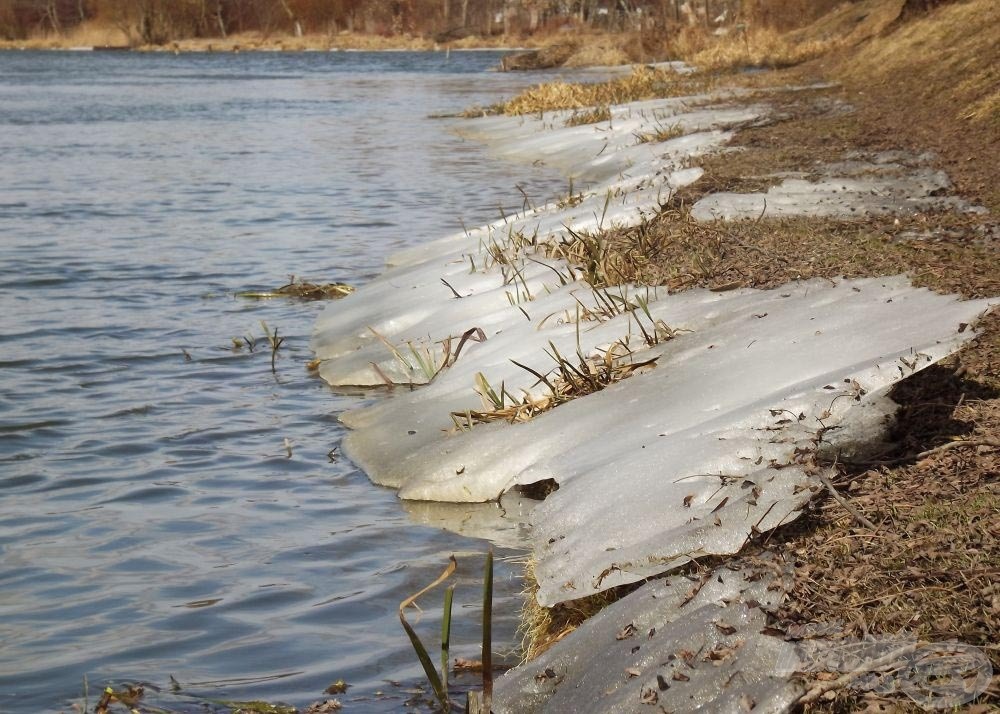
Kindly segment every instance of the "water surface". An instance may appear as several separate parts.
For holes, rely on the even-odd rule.
[[[452,551],[461,561],[458,655],[475,656],[479,568],[485,543],[448,534],[407,513],[392,492],[377,488],[334,451],[343,435],[336,415],[367,396],[335,394],[306,372],[308,336],[320,304],[236,299],[236,290],[279,286],[291,274],[318,281],[362,283],[377,273],[387,252],[495,217],[498,205],[520,206],[516,182],[537,199],[555,194],[560,178],[487,159],[481,146],[461,141],[430,115],[492,100],[540,78],[486,72],[498,59],[494,53],[336,53],[204,55],[0,52],[0,641],[0,712],[59,712],[104,683],[141,680],[166,688],[172,675],[188,693],[215,698],[273,698],[304,706],[340,677],[354,685],[343,699],[355,711],[397,710],[419,671],[394,615],[398,601],[435,577]],[[287,338],[272,373],[261,320]],[[518,587],[507,566],[498,586],[508,594]],[[234,349],[232,339],[255,337],[257,350]],[[501,622],[509,646],[512,616]]]

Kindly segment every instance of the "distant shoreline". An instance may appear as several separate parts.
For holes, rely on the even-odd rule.
[[[294,52],[379,51],[419,51],[436,52],[459,51],[517,51],[540,46],[540,41],[516,37],[486,37],[474,36],[438,44],[432,38],[354,34],[323,35],[274,35],[266,37],[256,33],[247,33],[225,37],[179,39],[160,44],[133,44],[121,33],[109,32],[102,37],[90,32],[85,38],[75,34],[14,40],[0,40],[0,51],[48,50],[53,51],[120,51],[185,53]]]
[[[455,48],[449,47],[427,48],[391,48],[369,49],[332,47],[327,49],[317,48],[296,49],[286,48],[178,49],[177,53],[194,54],[220,54],[245,52],[250,53],[277,53],[281,52],[294,53],[350,53],[367,52],[390,53],[415,52],[440,53],[453,52],[482,52],[525,51],[526,47],[467,47]],[[174,52],[174,48],[166,46],[140,47],[118,46],[77,46],[37,47],[25,45],[19,46],[10,46],[6,44],[0,44],[0,52],[26,52],[31,51],[54,52],[124,52],[147,53]]]

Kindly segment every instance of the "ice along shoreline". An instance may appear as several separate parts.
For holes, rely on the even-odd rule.
[[[533,118],[489,117],[464,122],[461,131],[490,142],[500,155],[559,166],[585,188],[562,201],[394,255],[387,273],[320,317],[313,338],[322,377],[335,386],[427,385],[342,416],[351,430],[344,448],[375,482],[394,487],[407,499],[467,502],[487,501],[532,484],[551,482],[557,489],[530,513],[539,604],[553,605],[658,576],[702,555],[734,555],[757,535],[793,520],[822,489],[829,470],[821,454],[859,452],[884,430],[896,407],[886,395],[893,384],[956,351],[976,333],[967,328],[991,306],[989,300],[964,301],[915,288],[902,276],[853,280],[809,280],[772,289],[690,290],[679,292],[625,283],[578,256],[599,250],[606,231],[649,221],[679,189],[700,179],[698,158],[723,149],[739,127],[767,121],[773,110],[757,96],[745,104],[732,92],[617,105],[607,121],[572,126],[570,111]],[[731,587],[703,589],[647,612],[642,593],[679,580],[651,582],[614,606],[615,619],[655,619],[644,644],[621,653],[624,671],[594,690],[594,668],[569,669],[583,651],[609,652],[636,632],[610,641],[598,617],[552,649],[543,662],[512,673],[498,683],[495,711],[559,710],[583,687],[591,708],[624,711],[657,701],[674,710],[698,705],[730,706],[745,696],[779,711],[790,706],[802,693],[774,657],[741,657],[738,651],[778,647],[758,636],[767,598],[740,595],[745,607],[721,622],[712,612],[735,598]],[[845,167],[831,167],[828,187],[786,183],[758,200],[758,221],[773,213],[893,213],[936,204],[967,211],[961,203],[940,198],[940,177],[922,174],[886,157],[872,157],[869,166],[894,166],[847,176]],[[721,687],[722,668],[699,678],[678,679],[669,655],[692,639],[711,652],[727,648],[726,681],[737,671],[755,686]],[[747,198],[717,194],[691,211],[700,220],[737,219]],[[768,568],[750,562],[733,570],[734,586]],[[779,594],[781,575],[772,567],[766,581]]]

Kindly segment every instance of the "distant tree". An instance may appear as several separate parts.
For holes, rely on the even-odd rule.
[[[291,23],[296,37],[301,37],[303,33],[301,22],[287,0],[277,0],[281,8]]]

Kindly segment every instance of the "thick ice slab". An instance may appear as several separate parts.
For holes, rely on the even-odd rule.
[[[323,377],[333,385],[426,385],[418,389],[397,389],[379,402],[341,417],[350,430],[344,450],[374,481],[396,488],[420,521],[511,544],[527,537],[534,553],[538,603],[549,606],[661,574],[700,556],[737,554],[752,536],[793,520],[820,489],[818,456],[861,455],[881,438],[896,408],[886,394],[894,383],[960,349],[989,303],[939,295],[913,287],[904,276],[859,280],[813,280],[764,291],[666,293],[629,284],[597,292],[549,248],[572,235],[638,223],[657,210],[672,190],[699,179],[696,156],[720,148],[738,127],[767,119],[766,107],[709,108],[676,98],[613,108],[610,123],[566,128],[569,112],[537,118],[492,117],[468,122],[464,131],[487,139],[500,155],[553,164],[582,179],[583,190],[563,204],[544,206],[396,254],[384,276],[324,311],[313,337]],[[680,575],[650,583],[598,615],[540,659],[507,675],[497,686],[496,711],[630,711],[654,702],[671,711],[784,711],[800,693],[790,679],[784,642],[760,635],[764,616],[759,604],[775,601],[774,572],[762,578],[743,565],[694,584]],[[766,196],[767,213],[816,215],[904,210],[946,202],[947,178],[899,155],[843,161],[820,176],[792,176]],[[472,412],[490,411],[494,392],[538,403],[551,398],[557,353],[576,363],[643,363],[631,377],[536,415],[525,423],[472,423]],[[698,218],[760,216],[766,197],[721,195],[704,199],[694,210]],[[518,496],[519,488],[544,481],[559,488],[534,507]],[[684,134],[660,143],[639,143],[638,136],[665,128]],[[692,663],[681,652],[715,655]]]
[[[540,116],[492,116],[468,120],[455,127],[460,134],[486,142],[498,156],[509,159],[541,163],[558,168],[581,181],[598,186],[623,176],[639,176],[652,173],[675,160],[703,154],[716,149],[730,139],[734,129],[763,120],[770,112],[765,105],[758,104],[735,107],[731,105],[700,106],[722,96],[705,96],[651,100],[610,107],[611,120],[576,126],[565,126],[565,122],[575,113],[571,110],[550,112]],[[643,142],[639,138],[665,130],[681,135],[662,142]]]
[[[793,519],[817,488],[810,477],[809,454],[835,435],[845,449],[854,441],[866,441],[886,414],[883,394],[893,383],[955,351],[973,332],[962,327],[988,307],[985,301],[964,302],[912,287],[905,278],[804,282],[769,291],[690,292],[649,297],[649,314],[679,332],[673,339],[635,353],[635,360],[657,359],[656,368],[555,408],[523,424],[492,423],[459,432],[448,414],[484,408],[474,375],[480,371],[491,384],[544,396],[546,388],[511,359],[544,373],[554,365],[542,350],[551,341],[565,355],[575,350],[576,324],[542,325],[526,320],[479,345],[426,389],[400,394],[369,409],[345,415],[344,422],[354,429],[345,442],[346,452],[378,482],[397,487],[407,500],[490,501],[518,485],[553,479],[561,487],[532,513],[541,604],[573,599],[662,572],[700,555],[736,553],[755,529],[763,531]],[[580,333],[582,353],[600,355],[600,346],[638,334],[635,313],[626,313]]]
[[[615,110],[607,125],[564,127],[560,119],[487,118],[468,126],[493,134],[498,147],[555,157],[604,181],[562,204],[545,206],[393,256],[391,271],[324,312],[313,335],[323,377],[333,385],[430,384],[342,416],[352,431],[345,441],[345,451],[378,483],[398,488],[403,499],[467,503],[493,501],[521,486],[550,480],[560,488],[530,513],[540,604],[554,604],[659,574],[702,555],[736,553],[756,531],[765,531],[794,519],[817,490],[813,457],[820,449],[858,451],[879,435],[894,407],[884,396],[893,383],[951,353],[974,334],[964,327],[988,307],[985,301],[964,302],[912,287],[905,278],[800,282],[774,290],[719,293],[697,290],[673,295],[628,285],[595,292],[562,260],[546,256],[546,247],[577,233],[637,223],[652,213],[671,189],[697,179],[700,171],[684,162],[724,140],[722,126],[756,121],[767,112],[757,107],[727,111],[694,109],[681,100],[660,100]],[[490,410],[490,390],[533,401],[549,398],[556,354],[601,365],[610,350],[618,362],[648,363],[642,373],[517,424],[498,422],[462,427],[459,415]],[[913,178],[901,156],[876,156],[878,180],[917,181],[906,189],[935,195],[947,180],[934,173]],[[861,157],[830,169],[846,176],[837,190],[870,195],[871,163]],[[663,126],[666,120],[693,132],[658,144],[636,144],[635,132]],[[661,342],[649,345],[647,337],[660,331]]]
[[[773,563],[739,563],[708,572],[704,577],[674,576],[651,582],[592,617],[577,630],[536,659],[505,674],[496,682],[493,710],[499,714],[547,712],[618,713],[641,711],[697,712],[783,712],[802,695],[802,687],[787,676],[796,669],[797,649],[782,639],[762,634],[767,622],[766,612],[776,607],[784,597],[784,577]]]
[[[518,151],[533,142],[576,166],[586,162],[602,180],[577,193],[567,202],[542,206],[396,254],[388,260],[393,268],[346,300],[328,308],[317,321],[312,345],[321,361],[320,375],[334,386],[420,385],[428,382],[466,331],[478,326],[489,335],[508,329],[540,309],[532,303],[579,277],[564,261],[545,256],[544,248],[578,234],[591,234],[616,226],[634,226],[651,217],[677,188],[688,185],[701,177],[701,169],[685,165],[691,157],[716,148],[728,139],[730,133],[710,127],[754,121],[763,114],[761,109],[680,111],[686,105],[668,99],[666,106],[681,112],[670,119],[689,133],[663,142],[639,143],[637,135],[663,127],[667,110],[653,103],[646,109],[629,108],[630,116],[601,125],[553,128],[542,121],[508,117],[485,118],[491,130],[507,137],[501,144]],[[557,310],[572,306],[574,299],[569,297]]]

